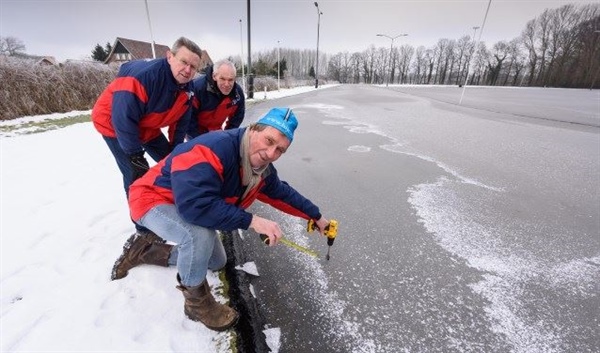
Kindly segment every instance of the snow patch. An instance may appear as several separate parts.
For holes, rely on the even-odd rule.
[[[256,265],[252,260],[251,262],[247,262],[242,265],[239,265],[235,267],[235,269],[244,271],[245,272],[254,276],[257,276],[258,278],[259,274]]]
[[[266,342],[270,350],[270,352],[277,353],[278,353],[281,346],[281,332],[280,328],[268,328],[262,331],[265,334],[266,338]]]

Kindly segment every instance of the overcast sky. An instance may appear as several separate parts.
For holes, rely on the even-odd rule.
[[[319,50],[330,54],[346,51],[363,51],[373,44],[377,47],[390,47],[390,39],[375,36],[380,33],[393,37],[403,33],[409,34],[394,40],[394,46],[404,44],[432,46],[441,38],[457,39],[464,35],[474,35],[473,27],[482,25],[489,0],[413,0],[361,1],[343,0],[320,0],[319,5],[321,12]],[[116,37],[150,41],[151,35],[144,0],[0,0],[0,35],[16,37],[24,42],[28,54],[55,56],[59,61],[88,58],[96,44],[114,43]],[[247,57],[247,0],[204,1],[200,0],[147,0],[153,36],[156,43],[170,46],[180,36],[186,36],[208,51],[213,60],[240,54],[243,45],[244,56]],[[276,48],[279,40],[282,48],[316,49],[318,12],[312,0],[251,0],[251,48],[253,52]],[[595,2],[579,0],[570,1],[492,0],[481,40],[491,45],[500,40],[511,40],[519,35],[527,22],[540,14],[547,8],[557,8],[570,3],[581,5]]]

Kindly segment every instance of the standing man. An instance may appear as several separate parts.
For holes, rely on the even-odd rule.
[[[154,264],[153,259],[161,259],[177,266],[178,289],[182,291],[185,300],[183,313],[192,320],[201,322],[210,329],[222,331],[234,325],[239,315],[234,309],[215,301],[205,278],[208,270],[217,270],[225,266],[227,260],[225,250],[216,230],[228,231],[252,228],[256,233],[267,234],[270,245],[276,245],[283,235],[278,223],[251,213],[245,210],[257,199],[291,215],[314,220],[322,235],[329,222],[322,215],[318,207],[285,182],[280,180],[273,163],[286,152],[292,142],[298,122],[290,108],[274,108],[257,122],[247,127],[205,134],[180,145],[166,158],[150,169],[148,173],[131,186],[129,203],[132,219],[176,245],[163,244],[161,251],[133,237],[112,271],[121,278],[127,275],[128,270],[138,265],[147,263]]]
[[[173,45],[166,58],[150,60],[137,60],[124,63],[120,68],[116,78],[108,86],[99,97],[92,110],[92,120],[95,127],[103,137],[115,159],[123,178],[123,185],[127,196],[131,184],[148,170],[149,165],[144,155],[145,152],[157,162],[169,154],[175,146],[183,141],[191,116],[191,101],[193,94],[191,81],[197,73],[201,61],[202,51],[194,42],[181,36]],[[143,227],[136,224],[137,234],[141,236],[154,236]],[[160,130],[168,126],[169,139]]]
[[[244,118],[245,112],[245,97],[242,89],[240,85],[236,83],[236,70],[235,66],[231,61],[225,60],[220,60],[213,66],[206,68],[206,74],[194,80],[194,90],[195,96],[193,102],[193,112],[187,133],[189,139],[193,138],[206,132],[216,130],[238,128],[241,124]]]

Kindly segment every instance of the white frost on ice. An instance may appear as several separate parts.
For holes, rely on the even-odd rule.
[[[370,152],[371,150],[371,148],[367,146],[355,145],[348,147],[349,152],[350,151],[353,152]]]
[[[510,248],[510,244],[503,243],[503,230],[487,226],[473,216],[473,212],[465,209],[465,204],[455,187],[457,182],[446,177],[441,177],[434,183],[417,185],[409,189],[409,200],[427,231],[433,234],[436,240],[445,250],[466,260],[470,266],[485,273],[482,280],[471,285],[474,292],[480,295],[489,302],[485,310],[490,320],[492,330],[507,337],[515,352],[555,352],[562,340],[560,331],[554,329],[542,320],[532,321],[522,314],[527,311],[528,303],[523,291],[528,284],[541,282],[582,297],[589,297],[597,294],[594,290],[597,286],[597,278],[600,278],[599,257],[577,260],[549,267],[544,261],[523,249],[515,254]],[[496,191],[491,188],[487,188],[492,194]]]

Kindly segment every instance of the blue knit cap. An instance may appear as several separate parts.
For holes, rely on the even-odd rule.
[[[291,143],[293,140],[294,132],[298,125],[298,122],[294,114],[290,108],[272,108],[267,114],[260,119],[257,123],[267,125],[275,128],[285,135]]]

